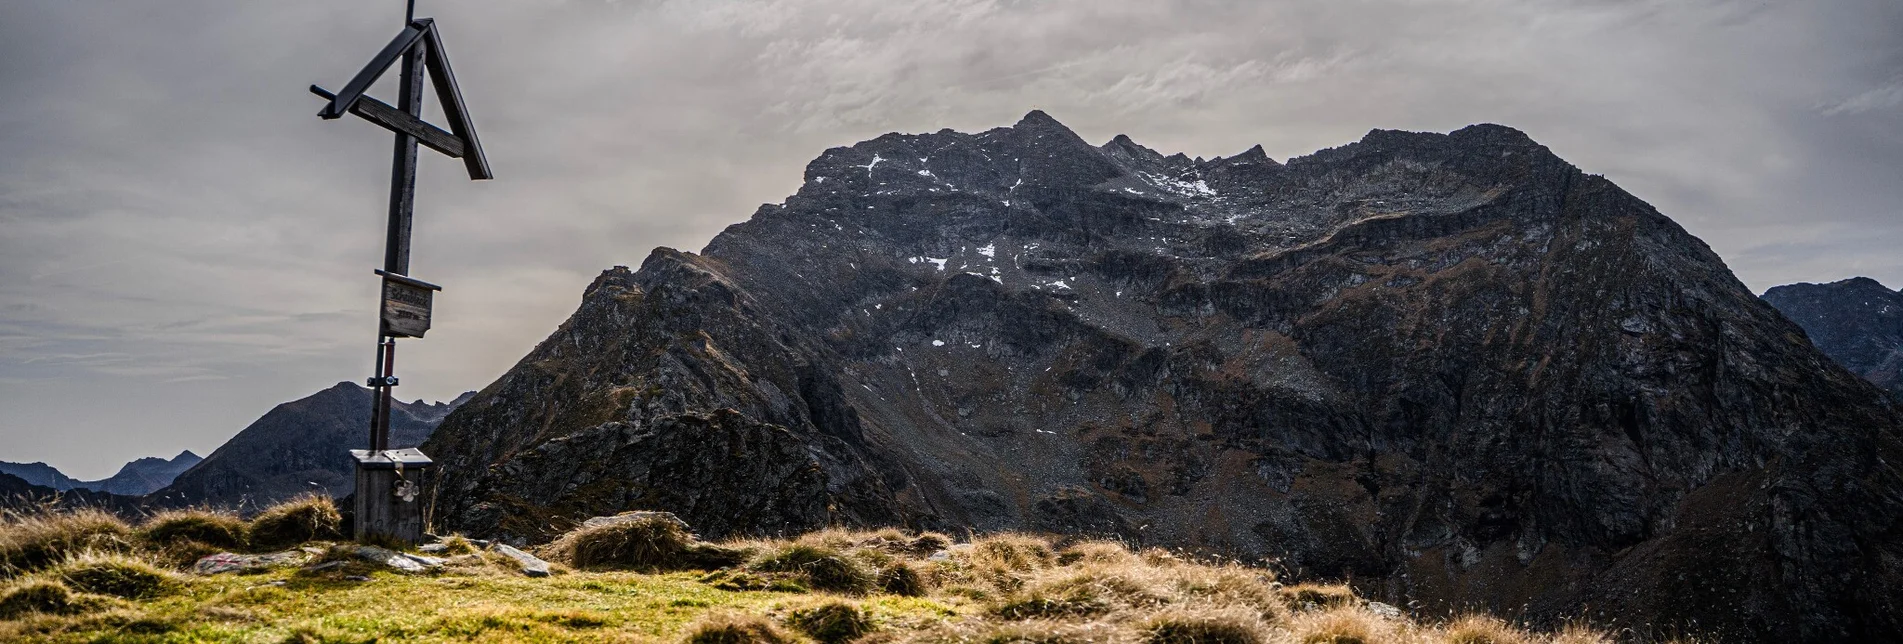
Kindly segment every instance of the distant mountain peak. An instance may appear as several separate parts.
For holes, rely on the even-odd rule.
[[[1903,294],[1892,290],[1874,279],[1860,276],[1823,284],[1799,283],[1769,288],[1761,297],[1802,328],[1810,341],[1836,363],[1903,400]]]
[[[345,380],[301,399],[277,405],[152,496],[165,505],[210,505],[251,508],[314,490],[339,495],[350,493],[353,466],[347,450],[366,447],[373,390]],[[409,448],[420,444],[443,418],[476,394],[467,391],[450,402],[392,401],[392,446]]]
[[[1013,127],[1018,128],[1055,128],[1070,132],[1069,128],[1042,110],[1032,109],[1023,116]]]
[[[96,481],[80,481],[72,479],[46,463],[17,464],[0,462],[0,472],[17,476],[31,484],[60,491],[79,489],[110,493],[114,495],[133,497],[144,495],[167,485],[179,474],[202,460],[188,449],[170,459],[154,456],[136,458],[122,466],[113,476]]]

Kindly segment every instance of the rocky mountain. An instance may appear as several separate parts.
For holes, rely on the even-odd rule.
[[[203,459],[186,449],[173,458],[145,457],[129,462],[111,477],[96,481],[79,481],[71,478],[49,465],[38,462],[27,464],[0,462],[0,473],[13,475],[32,485],[59,491],[82,489],[126,496],[140,496],[165,487],[179,474]]]
[[[474,534],[536,539],[590,516],[630,509],[672,510],[708,536],[789,532],[838,524],[1090,534],[1278,561],[1307,574],[1348,578],[1370,595],[1435,613],[1476,605],[1551,622],[1586,612],[1744,639],[1903,638],[1902,420],[1881,391],[1833,364],[1789,321],[1746,289],[1707,246],[1646,203],[1507,127],[1481,124],[1442,134],[1374,130],[1358,142],[1278,163],[1258,148],[1215,160],[1160,154],[1121,136],[1094,147],[1045,114],[1033,111],[1016,125],[976,133],[893,134],[826,152],[808,165],[799,192],[719,234],[700,254],[657,248],[637,271],[608,269],[586,288],[578,311],[518,364],[445,420],[423,448],[442,464],[438,522]]]
[[[1765,292],[1762,297],[1803,328],[1813,343],[1833,360],[1898,397],[1903,399],[1903,295],[1870,278],[1857,277],[1827,284],[1801,283],[1775,287]]]
[[[208,505],[250,509],[268,505],[307,492],[326,492],[340,497],[350,493],[353,486],[353,464],[346,450],[367,448],[367,431],[373,398],[371,390],[349,382],[343,382],[305,398],[278,405],[162,489],[150,494],[153,504],[165,506]],[[453,408],[473,396],[473,391],[449,403],[394,402],[391,417],[393,447],[412,447],[422,443]]]

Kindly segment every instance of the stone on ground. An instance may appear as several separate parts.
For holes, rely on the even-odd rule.
[[[285,551],[271,554],[242,554],[223,552],[209,555],[199,559],[193,566],[193,572],[203,575],[211,575],[224,573],[257,571],[280,566],[289,566],[301,564],[308,556],[300,551]]]
[[[496,543],[491,546],[491,550],[508,557],[517,562],[522,573],[530,577],[545,577],[550,575],[550,569],[548,563],[524,551],[502,543]]]

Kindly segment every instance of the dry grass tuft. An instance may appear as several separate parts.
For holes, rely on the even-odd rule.
[[[295,547],[309,541],[341,539],[341,516],[330,497],[316,494],[307,494],[271,507],[253,519],[249,531],[249,539],[253,547],[266,550],[279,550]]]
[[[1189,563],[1173,552],[1159,548],[1148,548],[1137,554],[1145,564],[1153,567],[1164,568],[1172,567]]]
[[[1290,607],[1299,610],[1316,610],[1355,605],[1361,603],[1351,588],[1343,584],[1324,584],[1303,583],[1281,588],[1281,594]]]
[[[130,551],[133,547],[133,530],[113,514],[98,509],[86,508],[69,511],[42,510],[29,513],[8,513],[0,516],[0,577],[10,577],[42,569],[57,564],[72,555],[90,551]]]
[[[1379,616],[1358,607],[1349,606],[1304,613],[1292,617],[1289,626],[1296,640],[1304,644],[1374,644],[1399,640],[1402,634],[1396,627]]]
[[[544,549],[549,559],[582,569],[610,569],[619,568],[662,571],[668,570],[716,569],[738,564],[746,556],[742,551],[697,541],[677,522],[656,516],[577,529],[565,534]]]
[[[1047,540],[1027,535],[1011,533],[1004,533],[981,538],[972,542],[967,558],[975,568],[1019,572],[1028,572],[1049,567],[1055,563],[1057,557]]]
[[[942,626],[913,635],[907,641],[922,644],[1099,644],[1109,642],[1127,642],[1136,639],[1119,626],[1100,622],[1079,623],[1044,620],[1030,620],[1011,622],[974,621]]]
[[[1167,592],[1147,570],[1134,566],[1083,566],[1062,569],[1034,578],[1020,591],[1012,593],[989,608],[991,613],[1006,619],[1088,617],[1120,610],[1153,608],[1169,602]]]
[[[1594,630],[1588,626],[1580,623],[1572,623],[1560,630],[1551,640],[1551,644],[1613,644],[1614,640],[1603,633]]]
[[[1061,565],[1070,565],[1078,563],[1124,565],[1140,562],[1140,558],[1121,543],[1110,541],[1085,541],[1068,546],[1057,553],[1057,562]]]
[[[760,616],[735,613],[717,613],[706,617],[686,630],[685,644],[790,644],[797,639],[782,631],[770,621]]]
[[[892,554],[905,554],[911,550],[914,539],[896,528],[887,528],[874,531],[855,531],[834,528],[807,534],[796,539],[797,542],[841,551],[854,550],[870,550]]]
[[[880,590],[888,594],[909,597],[923,596],[930,590],[930,585],[926,578],[911,562],[895,561],[881,568],[878,573],[877,584]]]
[[[1449,644],[1532,644],[1533,639],[1529,635],[1498,618],[1482,615],[1468,615],[1455,619],[1443,628],[1445,641]]]
[[[1141,629],[1144,641],[1149,644],[1261,644],[1269,639],[1267,627],[1254,612],[1246,609],[1191,610],[1176,609],[1159,613],[1146,620]]]
[[[842,644],[856,639],[872,631],[873,625],[869,617],[855,603],[839,600],[828,600],[791,609],[786,617],[788,625],[823,644]]]
[[[0,619],[11,619],[32,613],[55,614],[70,614],[78,611],[79,606],[72,592],[65,586],[56,581],[41,579],[32,579],[14,583],[0,592]]]
[[[927,556],[946,549],[955,543],[951,537],[940,533],[932,532],[922,532],[910,542],[910,553],[919,556]]]
[[[165,545],[155,551],[148,550],[147,555],[153,563],[170,569],[183,570],[190,568],[201,558],[230,550],[187,539],[181,539]]]
[[[860,562],[840,551],[820,545],[801,542],[795,542],[764,550],[747,567],[758,572],[777,573],[793,573],[799,575],[808,587],[815,590],[852,594],[862,594],[872,591],[877,580],[876,573]]]
[[[50,576],[63,582],[67,587],[84,592],[130,599],[148,599],[160,596],[176,588],[180,584],[173,576],[143,559],[128,554],[88,552],[74,555],[48,571]]]
[[[453,534],[442,539],[441,543],[445,546],[443,554],[450,556],[470,554],[475,554],[483,550],[461,534]]]
[[[198,509],[164,511],[149,518],[139,527],[138,534],[147,543],[160,549],[184,541],[194,542],[219,549],[243,549],[246,545],[247,524],[235,515]]]
[[[1280,594],[1273,585],[1273,575],[1267,571],[1232,565],[1216,567],[1174,567],[1166,569],[1174,591],[1185,603],[1199,603],[1217,606],[1245,608],[1255,611],[1259,618],[1272,622],[1284,622],[1289,611]]]

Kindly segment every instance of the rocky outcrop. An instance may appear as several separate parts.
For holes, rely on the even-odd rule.
[[[310,491],[342,497],[353,491],[353,464],[348,449],[367,449],[372,391],[353,383],[343,382],[305,398],[278,405],[149,498],[152,505],[172,507],[206,505],[255,510]],[[451,403],[392,402],[391,437],[392,447],[413,447],[423,442],[455,405],[471,397],[468,393]]]
[[[1015,125],[975,134],[890,135],[820,155],[797,194],[724,231],[699,254],[657,249],[637,271],[613,268],[588,287],[579,310],[510,371],[453,414],[423,448],[443,465],[438,514],[450,529],[513,538],[546,538],[587,517],[632,509],[673,511],[711,538],[836,524],[1063,531],[1270,559],[1310,576],[1350,578],[1369,595],[1435,612],[1476,605],[1554,621],[1585,610],[1740,639],[1902,637],[1903,536],[1898,415],[1879,390],[1831,364],[1788,319],[1747,291],[1708,247],[1647,204],[1507,127],[1480,124],[1443,135],[1375,130],[1358,142],[1278,164],[1258,149],[1211,160],[1156,153],[1122,136],[1098,148],[1036,111]]]
[[[1903,399],[1903,295],[1870,278],[1858,277],[1826,284],[1800,283],[1776,287],[1765,292],[1762,297],[1799,325],[1815,345],[1839,364],[1898,397]]]

